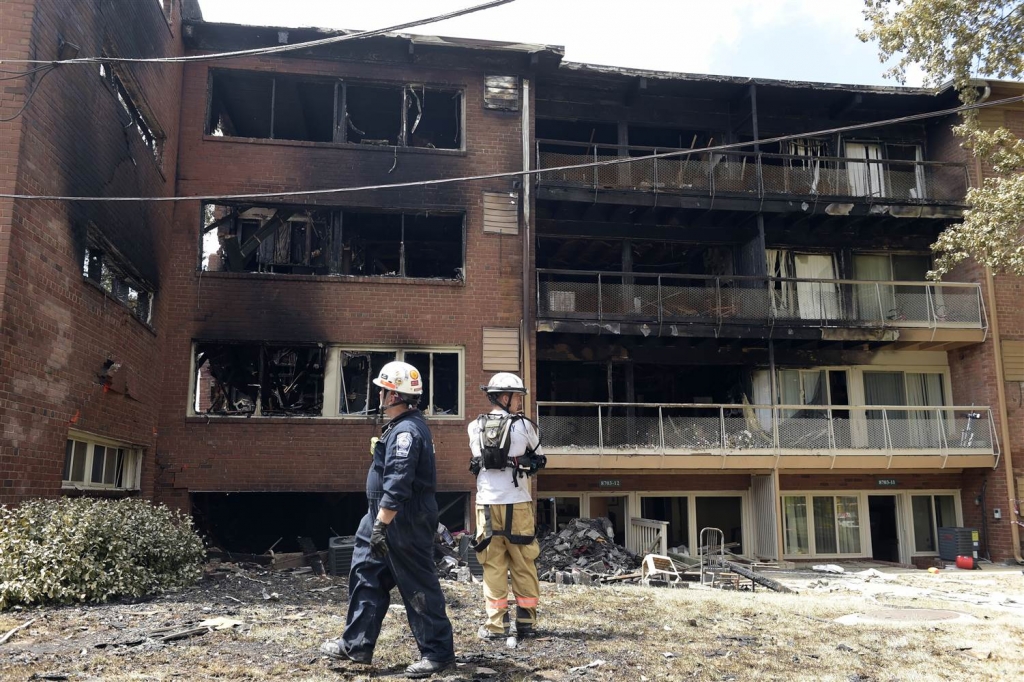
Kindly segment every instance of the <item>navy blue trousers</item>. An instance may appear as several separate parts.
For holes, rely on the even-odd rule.
[[[409,624],[422,656],[433,661],[445,662],[455,659],[452,628],[446,613],[444,597],[436,574],[433,558],[434,535],[436,531],[436,505],[433,516],[413,500],[395,518],[386,531],[390,553],[382,560],[372,556],[369,545],[373,522],[377,513],[376,502],[372,501],[367,515],[362,519],[357,533],[349,579],[349,604],[345,629],[342,639],[344,651],[357,660],[369,660],[372,656],[390,601],[390,590],[397,585],[405,607]]]

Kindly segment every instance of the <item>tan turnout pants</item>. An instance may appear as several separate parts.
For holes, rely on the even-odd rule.
[[[506,632],[506,622],[509,606],[509,574],[511,574],[511,587],[516,607],[517,630],[520,634],[532,630],[536,622],[536,611],[539,595],[539,582],[535,561],[539,554],[539,545],[536,539],[528,544],[513,544],[507,537],[493,535],[488,546],[477,555],[484,572],[483,590],[486,603],[487,629],[494,633]],[[490,524],[492,531],[503,531],[506,527],[506,513],[509,508],[512,512],[512,522],[511,535],[533,536],[535,532],[534,502],[523,502],[512,505],[490,505]],[[485,537],[487,523],[486,506],[477,504],[477,543]]]

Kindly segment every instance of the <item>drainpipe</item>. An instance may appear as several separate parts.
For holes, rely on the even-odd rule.
[[[1012,516],[1016,501],[1014,491],[1015,485],[1005,388],[1003,361],[994,279],[991,267],[985,266],[985,283],[990,304],[989,309],[989,323],[993,342],[999,419],[1000,423],[1000,435],[1002,442],[1001,456],[1003,461],[1007,483],[1008,499],[1008,511]],[[1011,516],[1010,534],[1013,556],[1018,564],[1024,563],[1021,554],[1021,546],[1018,526],[1015,519]],[[981,187],[983,180],[983,169],[980,157],[974,155],[977,186]],[[991,87],[984,82],[983,91],[978,101],[983,103],[991,96]]]
[[[531,193],[532,179],[531,175],[523,174],[522,179],[523,213],[522,246],[522,349],[524,385],[530,390],[532,386],[530,303],[530,283],[531,279],[530,258]],[[531,169],[530,121],[531,123],[530,82],[529,78],[523,78],[522,87],[521,119],[522,139],[522,163],[524,172]],[[524,412],[530,416],[530,392],[524,396]]]
[[[986,266],[985,271],[986,286],[991,304],[989,314],[995,356],[997,397],[999,402],[1000,434],[1002,441],[1002,455],[1007,481],[1007,485],[1010,520],[1010,534],[1014,557],[1018,564],[1024,563],[1021,554],[1021,547],[1018,526],[1012,515],[1016,503],[1014,491],[1015,480],[1012,459],[1004,378],[1002,353],[995,293],[994,277],[990,268]],[[976,164],[980,179],[981,165],[980,160]]]

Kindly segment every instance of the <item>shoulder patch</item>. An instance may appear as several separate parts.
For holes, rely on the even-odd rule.
[[[396,448],[395,455],[398,457],[408,457],[413,441],[412,433],[407,432],[401,432],[396,437]]]

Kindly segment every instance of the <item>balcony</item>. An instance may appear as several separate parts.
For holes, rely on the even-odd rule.
[[[991,409],[982,407],[949,407],[802,405],[576,403],[538,401],[538,418],[549,468],[704,468],[727,469],[772,468],[939,468],[996,465],[999,455]]]
[[[876,331],[897,330],[887,340],[918,343],[972,343],[984,340],[987,323],[980,283],[955,283],[799,279],[744,276],[666,275],[589,271],[537,269],[537,315],[541,331],[593,331],[595,326],[629,332],[632,326],[646,327],[646,333],[680,335],[686,325],[712,327],[728,336],[730,328],[757,328],[767,326],[804,327],[815,331],[821,338],[854,338],[831,330],[865,330],[865,338],[880,338]]]
[[[803,197],[812,200],[844,203],[860,201],[898,204],[963,206],[968,184],[967,165],[958,163],[789,155],[758,152],[706,152],[661,148],[537,140],[537,169],[561,169],[539,174],[539,185],[584,188],[594,191],[613,190],[700,195],[712,197],[718,195],[746,196],[759,199]],[[641,157],[681,151],[686,154],[669,158],[650,158],[622,164],[580,168],[563,168],[624,157]]]

